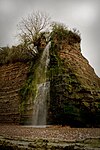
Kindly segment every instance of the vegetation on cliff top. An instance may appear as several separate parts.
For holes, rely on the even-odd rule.
[[[67,45],[68,44],[80,43],[81,39],[80,36],[80,32],[76,29],[74,28],[73,30],[67,29],[69,28],[64,25],[65,24],[57,23],[56,22],[52,24],[52,28],[51,37],[53,40],[56,40],[57,44],[62,44],[60,43],[64,41]]]
[[[61,42],[61,41],[65,41],[66,43],[71,44],[78,42],[82,41],[81,40],[79,32],[76,29],[70,30],[63,24],[54,22],[50,22],[50,18],[47,14],[40,12],[34,12],[25,19],[23,18],[21,22],[20,22],[18,26],[20,31],[18,35],[19,41],[20,39],[20,44],[16,46],[12,46],[11,48],[7,47],[5,47],[0,50],[0,65],[4,64],[17,62],[19,61],[23,62],[32,61],[34,60],[36,55],[41,52],[41,46],[43,49],[47,43],[49,39],[57,40],[58,44],[62,43]],[[43,48],[42,46],[43,44]]]

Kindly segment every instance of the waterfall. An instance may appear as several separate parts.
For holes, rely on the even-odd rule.
[[[49,57],[49,51],[51,43],[52,42],[49,42],[43,51],[39,64],[36,71],[37,85],[37,90],[36,95],[34,101],[33,112],[33,116],[32,125],[36,126],[37,125],[46,125],[47,109],[47,101],[49,101],[49,96],[50,82],[46,80],[47,69],[49,62],[50,58]]]

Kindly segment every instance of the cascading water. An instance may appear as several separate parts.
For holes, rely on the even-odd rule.
[[[49,93],[50,86],[50,82],[46,80],[47,69],[49,62],[50,58],[49,57],[49,51],[51,44],[51,42],[49,42],[45,48],[41,57],[39,65],[38,65],[36,77],[37,79],[37,90],[36,95],[34,101],[33,112],[33,116],[32,125],[36,126],[38,125],[42,126],[40,125],[46,125],[47,111],[47,101],[49,101],[49,98],[50,94],[49,96],[50,91]]]

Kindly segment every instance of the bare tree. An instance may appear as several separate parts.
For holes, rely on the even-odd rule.
[[[43,12],[37,11],[29,15],[28,16],[25,20],[25,18],[22,18],[22,20],[18,25],[18,29],[20,30],[19,37],[22,43],[27,44],[25,45],[33,44],[34,44],[34,43],[39,37],[41,32],[43,32],[47,30],[50,26],[50,19],[49,15]]]

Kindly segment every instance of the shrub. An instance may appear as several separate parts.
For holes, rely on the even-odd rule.
[[[69,30],[64,24],[57,23],[53,23],[52,26],[51,39],[56,40],[59,42],[61,42],[63,40],[70,44],[79,43],[81,40],[79,31],[78,31],[75,29],[72,30],[74,31]]]
[[[19,61],[20,62],[26,62],[34,59],[34,55],[32,55],[32,51],[30,51],[23,46],[23,45],[20,45],[16,46],[12,46],[12,48],[6,47],[2,49],[4,50],[0,51],[0,64],[14,63]]]

